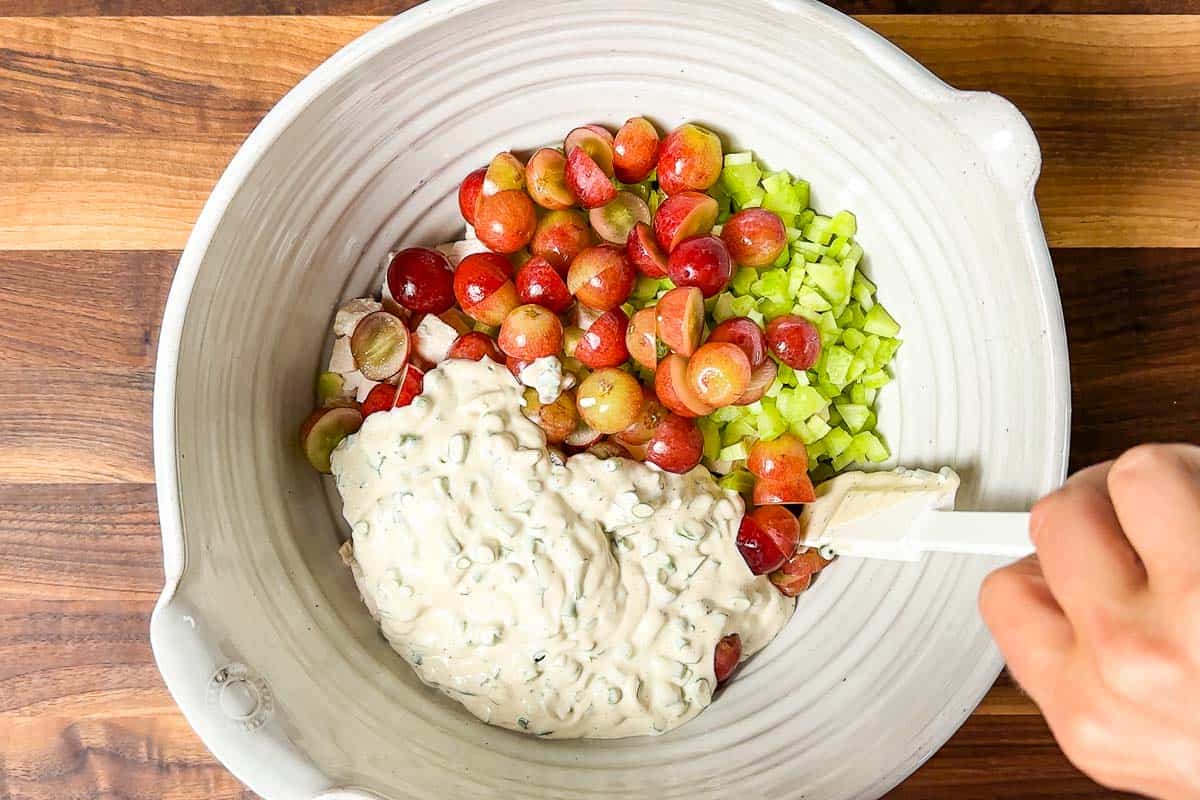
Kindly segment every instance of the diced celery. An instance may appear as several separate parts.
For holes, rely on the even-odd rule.
[[[774,399],[764,397],[761,401],[763,408],[762,412],[757,417],[757,431],[760,439],[769,440],[776,438],[788,430],[787,422],[777,409]]]
[[[832,219],[823,215],[815,215],[811,222],[803,228],[803,235],[806,240],[827,246],[830,242],[834,234],[832,227]]]
[[[861,272],[857,272],[855,279],[855,286],[864,288],[868,293],[873,294],[877,291],[876,285]]]
[[[797,374],[788,364],[778,363],[777,379],[785,385],[789,386],[793,386],[797,385]]]
[[[895,337],[900,330],[900,326],[880,304],[876,304],[866,315],[866,319],[863,328],[865,332],[878,335],[882,337]]]
[[[861,357],[855,356],[852,360],[846,376],[846,381],[851,382],[858,380],[862,376],[869,366],[867,362]]]
[[[786,227],[785,230],[789,244],[795,243],[802,238],[802,232],[800,229],[793,227]]]
[[[844,385],[853,356],[848,350],[843,347],[835,345],[826,349],[825,354],[824,377],[829,383],[836,385]]]
[[[750,287],[750,293],[760,298],[767,298],[780,301],[788,301],[789,276],[786,271],[775,269],[763,271]],[[788,302],[789,308],[792,303]]]
[[[891,381],[891,377],[886,370],[881,369],[864,375],[859,385],[863,386],[865,390],[876,390],[881,388],[886,385]]]
[[[818,292],[812,288],[804,287],[795,295],[796,303],[812,311],[818,312],[830,310],[832,307],[827,299]]]
[[[778,403],[778,398],[780,394],[786,387],[777,375],[776,378],[767,389],[765,395],[766,397],[775,398]]]
[[[838,427],[829,430],[823,440],[823,444],[826,451],[830,456],[835,458],[845,452],[852,442],[852,435],[842,428]]]
[[[861,381],[852,384],[849,388],[849,396],[852,403],[862,405],[868,405],[866,398],[866,388]]]
[[[872,360],[873,363],[878,363],[878,352],[881,344],[881,340],[878,336],[870,335],[865,340],[858,353],[863,358]]]
[[[867,405],[874,405],[878,394],[879,389],[867,388],[865,393]],[[874,427],[874,424],[871,425]]]
[[[765,327],[766,321],[762,313],[760,313],[756,308],[746,313],[745,316],[752,320],[761,327]]]
[[[854,448],[852,445],[841,454],[833,458],[832,465],[834,471],[838,472],[844,469],[859,458],[859,454],[854,452]]]
[[[781,414],[789,421],[805,420],[828,406],[830,401],[815,388],[810,386],[797,386],[780,395],[777,399],[777,407]]]
[[[754,487],[755,481],[753,474],[744,469],[735,469],[720,478],[717,482],[721,488],[737,492],[738,494],[748,495],[752,493]]]
[[[852,296],[860,305],[865,311],[869,311],[876,303],[872,293],[856,280],[852,287]]]
[[[831,221],[830,227],[838,236],[849,237],[856,235],[857,231],[856,217],[853,213],[843,210],[834,215]]]
[[[806,386],[810,385],[810,379],[807,371],[794,372],[795,376],[795,386]]]
[[[826,262],[823,257],[821,261],[807,266],[807,276],[824,297],[833,305],[843,304],[850,296],[850,285],[846,280],[844,271],[840,265],[835,262]]]
[[[649,202],[649,206],[652,219],[658,208],[666,198],[665,193],[660,190],[656,190],[650,193]]]
[[[808,320],[819,327],[821,322],[821,313],[805,307],[797,303],[792,307],[792,313],[802,317]]]
[[[816,218],[816,213],[812,208],[807,208],[798,215],[796,222],[796,227],[804,229]]]
[[[742,407],[731,405],[719,408],[712,413],[709,418],[719,424],[723,424],[734,421],[743,415]]]
[[[722,292],[716,296],[716,301],[713,308],[712,315],[715,321],[719,323],[736,316],[732,308],[734,297],[730,292]]]
[[[722,431],[722,444],[727,446],[756,435],[757,431],[753,418],[747,415],[728,423]]]
[[[636,281],[632,294],[633,297],[640,300],[648,300],[654,298],[657,294],[660,288],[660,282],[658,279],[641,276]]]
[[[794,298],[801,290],[803,286],[807,271],[806,264],[802,256],[794,255],[790,263],[788,270],[788,284],[787,295]]]
[[[791,252],[785,247],[772,265],[776,269],[787,267],[790,262],[791,258]]]
[[[832,333],[840,333],[840,327],[837,322],[835,316],[829,312],[822,312],[819,316],[816,324],[819,330]]]
[[[882,368],[888,364],[894,356],[901,344],[900,340],[886,338],[880,340],[877,350],[874,355],[876,368]]]
[[[840,327],[854,327],[855,317],[855,310],[853,306],[848,305],[842,309],[833,309],[837,315],[837,322]]]
[[[866,405],[852,404],[836,404],[836,409],[843,420],[848,430],[852,433],[857,433],[863,429],[871,410]]]
[[[725,159],[725,165],[720,177],[720,182],[729,193],[740,202],[742,198],[747,196],[756,189],[760,189],[759,184],[762,177],[762,171],[754,162],[750,153],[728,154]],[[734,157],[734,161],[729,160]]]
[[[734,298],[732,305],[732,310],[735,316],[745,316],[756,307],[755,299],[749,295]]]
[[[839,255],[842,262],[854,268],[858,267],[864,254],[863,248],[856,242],[849,240],[851,244]],[[874,292],[873,285],[870,292]]]
[[[735,201],[740,209],[761,207],[765,198],[765,191],[760,187],[756,186],[751,189],[744,195],[739,195],[735,197]]]
[[[723,161],[725,167],[746,165],[754,163],[753,154],[749,151],[725,154]]]
[[[732,444],[722,448],[719,452],[719,460],[726,461],[733,461],[746,460],[748,453],[748,446],[745,440],[740,440]]]
[[[766,297],[758,301],[757,307],[762,314],[766,321],[770,321],[777,317],[789,314],[792,310],[792,305],[791,301],[785,298],[773,297]]]
[[[745,295],[750,293],[751,287],[759,278],[758,271],[752,268],[744,267],[737,270],[733,276],[730,286],[733,292],[738,295]]]
[[[710,460],[717,460],[721,450],[721,443],[720,434],[716,423],[707,418],[702,417],[697,420],[697,425],[702,435],[703,441],[703,457]]]
[[[788,427],[788,432],[792,435],[797,437],[806,445],[817,441],[820,437],[814,436],[804,421],[792,421]]]
[[[793,183],[793,188],[797,195],[800,212],[806,209],[810,202],[810,185],[808,181],[801,179],[796,179]]]
[[[842,237],[836,237],[829,246],[825,255],[836,260],[840,261],[842,254],[849,245],[849,240]]]
[[[760,398],[760,400],[754,402],[743,407],[745,411],[744,413],[752,417],[756,417],[763,413],[763,404]]]
[[[818,415],[813,415],[804,422],[810,432],[818,439],[822,438],[828,434],[832,429],[828,423]]]
[[[815,442],[806,446],[810,467],[816,464],[820,458],[826,455],[824,448],[821,442]],[[810,474],[812,471],[810,468]]]
[[[873,432],[865,431],[855,435],[851,448],[859,452],[859,457],[864,457],[875,464],[889,459],[890,454],[888,450]]]
[[[842,341],[845,346],[852,351],[857,351],[865,341],[866,337],[859,331],[853,328],[849,328],[842,331]]]
[[[774,212],[780,216],[786,226],[793,226],[796,217],[807,205],[807,198],[802,196],[801,186],[793,183],[790,175],[786,172],[778,172],[763,179],[762,183],[766,196],[762,204],[763,208]],[[806,189],[808,184],[798,182]]]
[[[840,336],[840,329],[835,329],[831,330],[827,329],[819,329],[822,348],[827,348],[837,343]]]
[[[799,240],[792,243],[792,247],[793,251],[804,256],[806,261],[815,262],[824,254],[826,249],[821,245],[803,240]]]
[[[777,193],[790,189],[792,178],[790,174],[786,171],[779,171],[770,174],[763,178],[761,182],[768,194]]]

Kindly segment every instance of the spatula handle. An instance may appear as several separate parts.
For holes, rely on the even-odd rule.
[[[1017,558],[1031,554],[1035,550],[1028,534],[1029,512],[996,512],[934,511],[925,515],[920,526],[919,548],[924,551],[1006,556]]]

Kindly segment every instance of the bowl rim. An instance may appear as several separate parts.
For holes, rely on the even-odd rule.
[[[263,754],[243,740],[233,742],[212,725],[212,714],[195,692],[185,691],[181,661],[169,651],[180,644],[178,625],[166,617],[186,571],[186,553],[176,459],[176,380],[183,329],[195,282],[216,232],[243,181],[276,141],[322,92],[382,50],[446,19],[507,0],[430,0],[386,20],[347,43],[290,89],[252,130],[221,175],[197,219],[182,251],[166,302],[160,330],[153,391],[153,451],[164,566],[164,586],[150,620],[151,645],[164,682],[188,722],[220,763],[253,791],[265,797],[377,798],[376,794],[353,788],[338,788],[294,750],[277,741],[270,747],[273,757],[289,757],[297,768],[290,780],[268,779],[259,759]],[[913,57],[864,24],[815,0],[746,0],[776,10],[806,13],[839,33],[917,99],[932,106],[984,104],[993,112],[1007,115],[1007,127],[1019,136],[1017,163],[1005,157],[1018,225],[1046,316],[1046,345],[1049,355],[1050,396],[1056,401],[1049,423],[1053,442],[1064,442],[1052,469],[1059,482],[1066,477],[1069,453],[1071,408],[1068,349],[1061,300],[1034,193],[1041,166],[1041,153],[1028,120],[1008,101],[995,93],[958,90],[943,81]],[[862,796],[881,796],[911,775],[955,733],[990,689],[1005,662],[994,646],[988,660],[978,666],[975,673],[984,677],[968,696],[969,702],[945,706],[931,724],[939,723],[930,747],[865,789]],[[987,151],[979,133],[975,141]],[[289,772],[276,766],[275,774]]]

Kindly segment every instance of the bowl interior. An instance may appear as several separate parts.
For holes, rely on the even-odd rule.
[[[978,584],[993,562],[942,555],[912,566],[842,560],[804,597],[791,624],[696,721],[665,737],[607,741],[539,741],[484,725],[420,683],[377,633],[336,554],[340,515],[296,447],[296,428],[308,412],[333,310],[339,301],[375,290],[384,254],[395,245],[441,243],[462,230],[454,195],[460,178],[501,149],[528,149],[559,138],[577,124],[648,115],[664,130],[686,119],[712,126],[732,145],[810,180],[817,209],[856,211],[869,274],[904,330],[894,383],[881,398],[880,428],[905,466],[955,466],[963,477],[961,508],[1021,508],[1062,478],[1066,443],[1066,388],[1061,314],[1033,206],[1024,121],[1001,101],[951,92],[866,30],[814,3],[625,2],[582,0],[534,4],[502,1],[429,4],[374,31],[304,83],[250,140],[212,200],[186,253],[172,303],[155,419],[165,531],[183,536],[184,575],[155,618],[154,644],[172,690],[210,747],[246,782],[268,796],[306,796],[325,788],[355,786],[385,797],[493,796],[596,797],[635,793],[664,797],[875,798],[915,768],[947,738],[994,678],[1000,662],[974,608]],[[247,665],[272,697],[260,727],[222,718],[208,679],[229,662]]]

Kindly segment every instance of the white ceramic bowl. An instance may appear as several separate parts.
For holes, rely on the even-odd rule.
[[[238,777],[266,798],[352,797],[431,798],[463,797],[875,798],[906,776],[948,739],[995,678],[1001,661],[974,609],[978,583],[992,565],[983,559],[936,555],[912,567],[842,560],[803,598],[790,625],[699,718],[668,736],[610,741],[542,741],[486,726],[421,684],[378,635],[336,554],[338,515],[295,444],[335,304],[373,289],[383,256],[394,244],[443,242],[460,228],[454,194],[459,179],[497,151],[554,141],[575,125],[649,114],[665,128],[690,118],[711,125],[735,145],[811,180],[815,205],[824,210],[854,209],[879,294],[905,327],[895,385],[882,397],[881,426],[901,462],[911,466],[954,465],[964,477],[961,506],[999,510],[1025,506],[1064,477],[1069,412],[1066,346],[1056,287],[1032,194],[1041,157],[1024,117],[1000,97],[952,90],[877,35],[816,2],[692,0],[433,0],[353,41],[286,96],[248,139],[215,189],[183,254],[164,318],[155,395],[155,446],[167,584],[151,625],[154,650],[171,693],[208,746]]]

